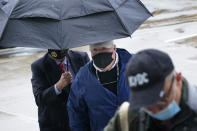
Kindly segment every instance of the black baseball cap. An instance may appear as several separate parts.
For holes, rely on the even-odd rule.
[[[168,54],[165,53],[161,51],[154,49],[147,49],[139,52],[132,57],[129,61],[126,67],[126,80],[128,84],[131,89],[130,100],[130,108],[136,109],[137,108],[145,107],[156,104],[162,97],[163,95],[163,90],[165,82],[165,78],[174,70],[174,66],[172,61]]]
[[[63,59],[67,54],[68,49],[61,50],[49,49],[48,50],[48,54],[55,59]]]

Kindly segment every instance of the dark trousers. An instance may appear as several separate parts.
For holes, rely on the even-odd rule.
[[[40,130],[41,131],[70,131],[69,127],[67,126],[44,126],[41,124],[39,124]]]

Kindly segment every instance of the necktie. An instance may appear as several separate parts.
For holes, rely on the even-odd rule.
[[[64,63],[60,63],[60,67],[63,74],[66,70],[65,69],[65,67],[66,65]]]
[[[61,63],[59,64],[61,69],[62,73],[66,73],[64,72],[67,71],[67,66],[65,70],[66,63],[65,65],[65,63]],[[69,84],[70,85],[73,83]]]

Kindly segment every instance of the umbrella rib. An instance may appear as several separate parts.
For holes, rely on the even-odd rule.
[[[120,17],[119,17],[117,12],[116,11],[116,10],[112,5],[109,0],[106,0],[109,2],[109,6],[110,4],[112,8],[113,8],[116,15],[121,24],[124,29],[128,34],[129,37],[131,35],[128,33],[130,33],[128,29]],[[123,4],[128,0],[125,0],[125,1],[121,3],[117,9]]]
[[[121,24],[128,34],[130,37],[130,33],[127,27],[122,20],[118,15],[118,14],[115,9],[115,13],[119,20]]]
[[[59,36],[60,40],[58,41],[61,42],[57,45],[60,45],[60,49],[64,46],[63,37],[63,21],[62,23],[63,19],[63,9],[62,11],[63,7],[63,4],[64,6],[63,1],[64,0],[61,0],[62,3],[60,5],[60,15],[59,28],[59,34],[60,32]]]

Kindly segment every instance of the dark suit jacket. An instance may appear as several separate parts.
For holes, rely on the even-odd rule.
[[[54,89],[54,86],[60,78],[61,76],[61,70],[54,60],[50,58],[48,54],[45,54],[43,57],[35,61],[31,66],[32,74],[32,78],[31,80],[32,84],[33,92],[37,106],[38,106],[38,118],[40,129],[42,131],[55,131],[68,130],[68,116],[66,108],[66,104],[69,93],[70,87],[66,87],[62,92],[60,95],[56,95],[56,93]],[[76,74],[80,68],[81,67],[86,64],[89,60],[87,53],[68,50],[68,60],[71,65],[73,72]]]

